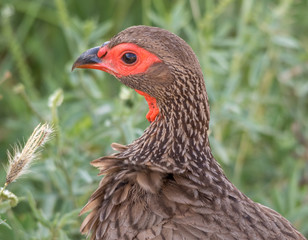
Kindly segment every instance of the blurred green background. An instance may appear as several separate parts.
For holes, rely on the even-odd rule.
[[[79,1],[69,0],[0,0],[0,143],[0,186],[5,182],[6,151],[18,140],[23,142],[39,122],[53,121],[58,133],[45,148],[40,159],[31,168],[31,172],[7,188],[19,197],[20,202],[14,209],[0,207],[0,239],[85,239],[79,233],[79,227],[83,217],[79,217],[78,213],[98,184],[97,170],[89,165],[89,161],[112,152],[110,146],[111,142],[129,143],[141,134],[148,124],[145,118],[147,106],[143,98],[103,72],[84,70],[71,71],[72,62],[86,49],[102,44],[115,34],[129,26],[143,24],[165,28],[184,38],[198,55],[204,74],[211,107],[211,144],[214,155],[225,170],[228,177],[249,197],[276,210],[287,218],[308,237],[308,34],[308,0],[206,0],[174,1],[152,0]]]

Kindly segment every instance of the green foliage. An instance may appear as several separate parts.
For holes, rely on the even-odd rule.
[[[19,199],[19,204],[14,208],[7,207],[0,214],[0,239],[84,239],[78,231],[82,218],[77,214],[101,179],[95,175],[99,172],[89,165],[90,161],[111,152],[110,144],[115,141],[126,145],[139,136],[148,124],[145,118],[147,107],[142,97],[124,87],[113,78],[99,71],[70,71],[72,64],[78,55],[88,48],[99,45],[127,26],[143,24],[163,27],[179,35],[189,43],[197,54],[203,69],[211,106],[211,142],[214,155],[223,166],[229,178],[244,192],[253,199],[277,210],[290,220],[299,230],[308,236],[308,172],[308,73],[308,28],[307,1],[275,0],[219,0],[203,0],[178,1],[148,0],[87,1],[3,0],[0,4],[0,156],[1,162],[6,164],[6,149],[10,149],[10,145],[28,135],[38,123],[46,120],[54,123],[57,133],[53,141],[47,145],[41,160],[31,167],[31,173],[8,187]],[[5,182],[5,171],[0,168],[0,185]]]

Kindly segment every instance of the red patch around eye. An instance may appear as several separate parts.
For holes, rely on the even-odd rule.
[[[123,43],[113,47],[113,48],[109,49],[107,45],[98,50],[97,56],[102,59],[102,63],[104,68],[101,69],[104,71],[109,70],[109,72],[119,78],[130,75],[133,75],[146,72],[149,67],[155,63],[163,61],[156,56],[156,55],[132,43]],[[136,54],[137,58],[136,62],[129,64],[123,62],[122,57],[125,53],[131,53]]]
[[[145,99],[147,102],[149,107],[149,111],[146,116],[149,122],[153,122],[156,118],[159,113],[159,109],[156,102],[156,99],[148,94],[141,91],[135,89],[136,92],[145,97]]]

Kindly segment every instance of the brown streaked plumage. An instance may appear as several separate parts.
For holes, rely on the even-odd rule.
[[[104,176],[98,188],[80,213],[90,212],[81,226],[81,232],[91,234],[91,239],[137,239],[141,240],[198,239],[306,239],[288,221],[276,212],[251,200],[237,189],[226,177],[221,168],[212,155],[207,134],[210,119],[207,95],[200,66],[192,49],[179,37],[163,29],[144,26],[134,26],[121,32],[100,48],[92,49],[82,55],[75,63],[73,67],[97,68],[113,74],[124,84],[147,94],[157,101],[159,112],[156,118],[139,138],[129,145],[111,144],[118,153],[95,160],[91,163],[100,169],[100,174]],[[135,67],[134,62],[119,67],[115,61],[123,65],[123,55],[128,52],[136,54],[137,60],[128,55],[129,61],[136,61],[136,67],[139,63],[141,68]],[[144,59],[139,51],[146,50]],[[149,66],[142,65],[152,61]],[[122,58],[117,58],[119,51]],[[121,52],[122,48],[127,50]]]

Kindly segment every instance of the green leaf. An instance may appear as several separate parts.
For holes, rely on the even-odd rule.
[[[291,37],[287,36],[274,36],[272,40],[273,42],[279,46],[283,47],[288,48],[298,49],[300,46],[299,42],[295,39]]]
[[[12,229],[10,225],[6,223],[6,221],[0,218],[0,225],[2,225],[10,229]]]

